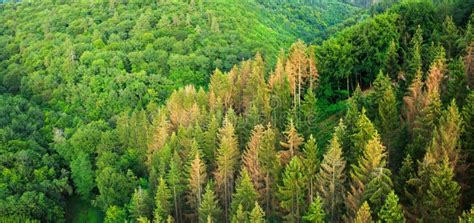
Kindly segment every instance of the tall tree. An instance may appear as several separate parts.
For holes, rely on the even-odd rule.
[[[203,223],[208,222],[209,217],[210,218],[212,222],[218,222],[221,218],[222,211],[218,203],[217,197],[216,196],[214,192],[214,187],[212,181],[209,181],[206,187],[205,192],[203,196],[202,201],[199,208],[199,222]]]
[[[240,205],[242,206],[244,211],[246,212],[250,212],[254,207],[255,202],[258,198],[258,194],[253,185],[249,175],[246,169],[244,167],[240,172],[240,177],[237,181],[237,184],[235,192],[233,195],[233,197],[231,205],[232,212],[235,213]]]
[[[134,191],[134,192],[131,199],[129,208],[131,215],[133,219],[137,219],[141,217],[149,218],[151,215],[151,201],[147,190],[145,190],[140,187]]]
[[[203,187],[207,180],[206,166],[201,159],[199,150],[198,152],[197,150],[194,160],[192,160],[189,171],[188,187],[189,187],[187,198],[188,203],[193,210],[193,212],[197,217],[198,213],[199,205],[201,204],[201,200],[203,192]]]
[[[155,203],[154,218],[157,219],[166,219],[167,217],[170,213],[172,208],[172,204],[171,201],[172,195],[170,190],[167,185],[165,180],[161,177],[158,185],[155,197]]]
[[[397,103],[393,89],[390,87],[384,91],[383,96],[378,106],[378,122],[380,126],[380,130],[383,141],[386,146],[388,150],[391,167],[395,168],[401,161],[402,157],[401,151],[397,150],[397,142],[399,137],[400,131],[399,127],[400,123],[397,105]]]
[[[304,172],[308,179],[307,178],[308,197],[308,201],[311,203],[316,194],[317,189],[316,182],[317,182],[316,175],[318,171],[320,162],[318,156],[318,151],[319,153],[317,146],[316,141],[313,136],[314,135],[310,135],[308,140],[305,144],[305,145],[303,149],[303,155],[302,160],[304,168]]]
[[[250,177],[255,188],[259,193],[259,198],[262,198],[264,195],[265,184],[264,179],[264,175],[263,171],[261,167],[261,153],[263,141],[264,134],[265,128],[261,125],[256,125],[252,132],[252,135],[249,141],[247,146],[247,150],[243,153],[242,162],[243,167],[246,169]]]
[[[243,206],[240,204],[239,203],[237,210],[233,213],[231,221],[232,223],[236,223],[247,222],[248,220],[248,215],[249,213],[243,210]]]
[[[397,195],[396,195],[394,191],[391,191],[387,197],[385,201],[384,205],[378,214],[378,218],[379,218],[381,222],[394,223],[401,223],[405,222],[402,208],[399,204],[399,200]]]
[[[320,170],[317,175],[318,190],[319,194],[324,201],[324,207],[328,215],[329,219],[333,221],[337,221],[340,216],[343,203],[344,190],[345,178],[345,162],[342,155],[342,151],[337,134],[334,134],[329,146],[329,149],[325,155],[321,164]]]
[[[302,145],[304,140],[299,134],[297,131],[292,119],[290,119],[289,124],[286,131],[284,132],[286,136],[286,142],[280,142],[281,146],[287,149],[288,150],[282,151],[280,152],[280,156],[283,164],[284,163],[285,164],[289,162],[294,156],[299,154],[300,153],[299,149],[300,145]]]
[[[234,130],[234,126],[226,115],[223,126],[219,131],[219,147],[217,151],[217,168],[215,172],[215,176],[218,190],[220,193],[220,197],[224,206],[224,212],[226,223],[229,218],[229,207],[231,200],[234,182],[234,177],[235,171],[237,167],[239,155],[238,145]]]
[[[354,134],[351,135],[351,139],[353,146],[347,155],[347,159],[349,164],[355,164],[356,162],[363,153],[364,149],[370,140],[374,138],[378,134],[373,124],[365,114],[365,109],[363,108],[361,113],[356,123],[355,130]]]
[[[175,151],[170,163],[170,166],[169,171],[167,175],[167,179],[169,187],[172,197],[172,201],[174,213],[174,216],[177,222],[181,222],[181,196],[184,190],[185,186],[183,181],[183,177],[184,177],[182,172],[183,168],[181,167],[182,163],[182,162],[177,151]]]
[[[304,97],[304,99],[301,105],[301,109],[298,111],[302,114],[299,115],[299,125],[297,126],[300,130],[303,133],[304,137],[309,137],[309,135],[317,133],[316,132],[316,128],[315,130],[318,113],[317,106],[316,107],[317,100],[315,96],[313,91],[310,89],[308,89]]]
[[[320,197],[318,195],[310,205],[308,210],[306,214],[303,218],[305,221],[313,223],[324,223],[325,221],[326,215],[324,211],[323,204],[323,203]]]
[[[255,203],[254,207],[250,213],[249,220],[249,222],[256,223],[263,223],[267,222],[265,218],[265,213],[256,200]]]
[[[74,160],[70,164],[71,169],[71,173],[72,179],[76,187],[76,191],[81,197],[83,199],[87,200],[90,196],[91,190],[95,187],[94,178],[94,174],[89,156],[84,152],[80,152]]]
[[[287,73],[285,71],[283,65],[283,58],[278,58],[275,70],[270,76],[268,83],[270,90],[270,104],[272,108],[272,121],[276,126],[277,128],[281,129],[285,128],[287,114],[291,107],[291,91]]]
[[[261,149],[259,155],[259,163],[261,164],[260,169],[263,175],[264,183],[262,194],[261,192],[263,206],[267,215],[272,215],[271,211],[275,205],[272,205],[276,202],[275,195],[277,190],[277,186],[278,178],[280,174],[280,161],[275,147],[277,142],[275,132],[270,124],[269,124],[263,134],[262,138]]]
[[[358,210],[354,219],[352,222],[355,223],[371,223],[373,222],[371,214],[371,210],[370,207],[367,202],[364,202]]]
[[[306,183],[306,178],[302,172],[303,168],[300,160],[297,155],[291,159],[291,160],[285,169],[283,176],[282,183],[278,189],[280,197],[280,203],[281,207],[285,210],[286,214],[285,219],[289,222],[300,222],[305,209],[305,205]]]

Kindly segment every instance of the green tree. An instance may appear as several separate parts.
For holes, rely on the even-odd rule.
[[[217,168],[215,173],[215,177],[217,185],[218,190],[220,194],[221,199],[224,206],[224,213],[225,219],[229,219],[229,204],[230,206],[234,182],[234,176],[236,168],[238,163],[239,153],[237,139],[235,135],[234,127],[232,123],[226,115],[223,126],[219,131],[219,139],[220,143],[217,152]]]
[[[222,211],[218,203],[218,201],[216,195],[215,195],[212,181],[209,181],[206,187],[205,192],[203,196],[202,201],[199,208],[199,222],[208,222],[209,217],[210,218],[212,222],[218,222],[221,217]]]
[[[91,191],[95,187],[94,178],[94,174],[90,160],[89,156],[85,152],[80,152],[76,158],[71,162],[71,175],[75,185],[77,193],[81,195],[82,199],[87,200],[90,196]]]
[[[171,211],[172,207],[171,198],[172,200],[172,194],[166,183],[166,181],[161,177],[158,185],[155,197],[155,204],[154,215],[155,219],[163,219],[167,218],[167,217]]]
[[[316,105],[317,101],[313,91],[310,89],[308,89],[305,95],[299,111],[301,113],[299,116],[299,124],[298,128],[303,135],[304,137],[308,137],[312,134],[316,134],[316,130],[315,128],[318,115],[318,109]]]
[[[189,171],[188,188],[189,188],[187,196],[188,200],[188,203],[194,211],[197,217],[199,206],[201,204],[201,200],[203,192],[203,187],[207,180],[207,176],[206,167],[205,163],[201,159],[199,150],[195,155],[194,161],[192,160]]]
[[[280,142],[281,146],[287,149],[288,150],[282,151],[280,152],[280,156],[282,160],[283,163],[288,163],[294,156],[299,154],[300,153],[299,149],[300,145],[302,145],[304,140],[299,134],[294,124],[292,119],[290,119],[289,124],[287,127],[287,130],[283,133],[285,133],[286,142]]]
[[[256,223],[263,223],[267,222],[265,218],[265,213],[256,200],[255,203],[254,207],[250,213],[249,220],[249,222]]]
[[[135,189],[130,202],[129,209],[131,216],[134,219],[138,219],[141,217],[149,218],[150,215],[151,217],[151,201],[147,190],[145,190],[140,187],[137,188],[139,189]]]
[[[125,222],[127,216],[124,210],[121,208],[114,205],[112,206],[111,206],[107,209],[106,214],[104,221],[104,223],[112,223]]]
[[[237,223],[246,222],[248,221],[248,212],[247,212],[243,210],[243,207],[240,203],[236,211],[232,216],[231,222],[233,223]]]
[[[393,88],[390,87],[383,92],[383,97],[380,101],[378,108],[378,122],[380,126],[380,130],[381,134],[384,144],[387,148],[389,155],[390,163],[392,167],[396,167],[401,161],[401,152],[397,150],[397,142],[399,138],[400,130],[399,128],[400,124],[396,98],[394,93]]]
[[[355,130],[354,134],[350,135],[353,146],[346,156],[349,164],[355,164],[356,162],[363,153],[365,148],[369,141],[375,137],[378,133],[374,126],[365,113],[365,109],[363,108],[361,113],[356,123]]]
[[[318,195],[310,205],[308,210],[306,214],[303,218],[305,221],[313,223],[324,223],[325,221],[326,215],[324,211],[323,204],[323,203],[320,197]]]
[[[180,158],[178,153],[175,151],[170,163],[169,171],[167,175],[167,180],[172,197],[172,203],[174,211],[174,215],[176,219],[180,219],[181,215],[180,211],[181,203],[181,196],[185,188],[184,178],[184,174],[181,172],[183,171],[182,162]]]
[[[131,194],[135,185],[135,176],[129,171],[126,175],[121,172],[116,170],[112,167],[106,167],[102,170],[98,172],[96,179],[99,194],[94,202],[97,206],[101,207],[101,209],[105,211],[112,205],[121,206],[125,205],[129,200]]]
[[[316,181],[317,183],[316,176],[316,175],[318,171],[320,162],[318,156],[318,151],[319,153],[317,146],[316,141],[313,136],[314,135],[310,135],[308,140],[305,144],[303,150],[303,156],[302,161],[304,168],[305,175],[307,176],[308,199],[311,203],[313,199],[317,190]]]
[[[399,204],[399,200],[397,195],[396,195],[394,191],[391,191],[387,197],[383,206],[381,209],[378,214],[378,218],[379,218],[381,222],[394,223],[401,223],[405,222],[402,208]]]
[[[321,168],[316,177],[318,184],[318,191],[320,195],[324,202],[324,207],[328,216],[332,221],[336,221],[339,219],[344,200],[343,201],[345,178],[345,162],[343,156],[341,147],[338,139],[337,134],[334,134],[332,139],[330,142],[329,149],[325,155],[321,164]]]
[[[304,212],[305,208],[304,206],[305,202],[306,186],[306,178],[302,171],[304,171],[300,160],[297,155],[291,159],[288,165],[287,165],[283,174],[282,184],[278,188],[280,196],[280,205],[286,211],[285,219],[290,222],[298,222],[301,220],[301,216]]]
[[[242,206],[244,211],[246,212],[250,212],[254,207],[255,201],[258,200],[258,194],[253,185],[250,177],[246,169],[242,169],[240,172],[240,177],[237,181],[235,193],[234,192],[233,197],[231,205],[232,212],[235,213],[240,205]]]

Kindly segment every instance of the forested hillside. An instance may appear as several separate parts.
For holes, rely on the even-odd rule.
[[[419,0],[383,1],[364,10],[339,1],[227,1],[223,0],[193,1],[130,1],[75,3],[25,1],[0,5],[0,188],[0,222],[342,222],[472,222],[474,218],[474,174],[472,166],[474,158],[474,26],[473,2],[468,0],[444,1]],[[100,213],[91,217],[90,208]],[[86,205],[85,209],[70,208]]]

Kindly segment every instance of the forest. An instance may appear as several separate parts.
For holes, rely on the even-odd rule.
[[[474,0],[111,0],[77,1],[54,0],[0,1],[0,222],[10,223],[65,222],[147,223],[198,222],[214,223],[327,222],[363,223],[378,222],[474,222]]]

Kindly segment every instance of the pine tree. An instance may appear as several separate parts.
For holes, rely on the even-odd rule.
[[[235,213],[232,216],[231,222],[234,223],[238,223],[247,222],[248,220],[248,212],[247,212],[243,210],[243,206],[240,204],[239,204],[237,209]]]
[[[256,125],[252,132],[252,135],[247,145],[247,149],[244,153],[242,159],[242,164],[249,174],[252,180],[252,182],[255,188],[259,193],[260,196],[263,196],[264,184],[264,176],[263,172],[261,168],[260,159],[262,144],[262,139],[264,135],[264,127],[261,125]]]
[[[414,35],[411,40],[411,47],[410,52],[411,58],[408,65],[409,70],[409,74],[406,78],[407,83],[412,83],[413,78],[415,77],[417,72],[421,73],[422,71],[422,65],[421,53],[423,41],[423,32],[420,26],[418,26],[416,30]]]
[[[281,129],[285,128],[287,113],[291,107],[291,92],[288,77],[283,67],[283,58],[278,58],[275,70],[270,76],[268,84],[270,88],[270,104],[272,108],[272,121],[276,126],[277,128]]]
[[[368,118],[365,113],[365,109],[363,108],[361,113],[356,123],[355,130],[354,134],[351,135],[351,139],[353,146],[349,152],[346,156],[349,164],[354,164],[359,158],[362,154],[364,149],[370,140],[374,138],[377,133],[377,131],[372,123]]]
[[[151,216],[151,208],[150,199],[147,191],[139,187],[139,188],[135,190],[132,196],[129,209],[132,217],[134,218],[132,219],[137,219],[141,217],[147,217]]]
[[[169,214],[171,210],[172,206],[171,202],[172,196],[171,192],[168,187],[164,179],[161,177],[159,181],[159,182],[155,197],[155,208],[154,213],[155,219],[165,219]]]
[[[316,193],[316,181],[317,183],[316,177],[317,171],[318,173],[319,165],[318,150],[316,142],[313,136],[314,135],[310,135],[308,140],[305,145],[303,149],[303,156],[302,160],[304,168],[304,172],[307,177],[308,199],[309,202],[312,202],[313,197],[315,197]]]
[[[374,221],[372,219],[370,207],[367,202],[364,202],[361,206],[357,212],[356,216],[353,221],[353,223],[370,223]]]
[[[275,147],[276,145],[276,135],[270,124],[269,124],[263,134],[262,139],[261,147],[260,151],[259,156],[260,169],[263,175],[264,183],[263,191],[261,192],[263,208],[268,215],[271,215],[271,210],[275,207],[274,203],[276,202],[275,195],[277,191],[277,184],[278,178],[280,174],[280,161]]]
[[[299,154],[300,153],[299,149],[300,145],[302,145],[304,140],[298,133],[296,129],[292,119],[290,119],[290,121],[286,131],[284,132],[286,136],[286,142],[280,142],[281,146],[287,149],[286,151],[281,151],[280,154],[281,159],[283,164],[285,164],[289,162],[294,156]]]
[[[456,218],[456,210],[459,205],[460,193],[460,186],[454,179],[453,169],[450,165],[447,157],[445,157],[440,166],[436,168],[433,166],[435,169],[429,178],[428,187],[426,192],[426,196],[423,200],[423,205],[426,211],[426,215],[422,216],[428,221],[435,222],[448,222]]]
[[[263,223],[267,222],[265,219],[265,213],[260,206],[256,200],[255,203],[254,207],[250,213],[249,220],[249,222],[254,223]]]
[[[220,194],[221,199],[224,206],[224,211],[225,219],[229,219],[228,215],[229,213],[229,207],[231,200],[234,182],[234,177],[235,171],[237,167],[239,155],[238,145],[234,130],[234,126],[226,115],[223,126],[219,131],[219,139],[220,143],[217,152],[217,157],[216,161],[217,165],[217,168],[215,172],[215,177],[218,190]]]
[[[209,218],[213,222],[218,222],[221,218],[222,211],[218,204],[218,203],[214,190],[212,181],[209,181],[206,187],[205,192],[202,198],[202,201],[199,208],[199,222],[203,223],[208,221]]]
[[[353,165],[353,169],[351,173],[351,179],[350,190],[346,198],[346,206],[349,216],[354,216],[361,203],[369,198],[371,202],[382,200],[379,196],[384,196],[383,190],[387,190],[386,184],[391,187],[391,182],[388,176],[390,175],[389,170],[385,169],[386,163],[386,154],[384,146],[380,143],[380,138],[377,133],[372,140],[370,140],[364,150],[363,156],[360,157],[357,165]],[[373,185],[369,191],[366,190],[368,185],[371,181]],[[378,188],[379,185],[385,185],[382,188]]]
[[[306,214],[303,218],[305,221],[313,223],[324,223],[325,221],[326,215],[323,208],[323,203],[320,197],[318,195],[311,204]]]
[[[246,169],[242,169],[240,172],[240,177],[237,181],[236,189],[234,195],[233,193],[233,197],[231,205],[232,212],[236,212],[238,207],[241,205],[242,206],[244,211],[246,212],[250,212],[254,207],[255,202],[258,198],[258,194],[255,189],[252,183],[249,175]]]
[[[317,105],[316,107],[317,100],[315,96],[313,91],[310,89],[308,89],[306,94],[305,95],[299,111],[301,113],[299,116],[299,128],[303,134],[304,137],[309,137],[309,135],[313,134],[317,131],[316,130],[315,128],[318,114]]]
[[[391,191],[387,197],[385,201],[384,205],[378,214],[378,217],[381,222],[394,223],[401,223],[405,222],[402,208],[399,204],[398,200],[399,200],[397,195],[396,195],[394,191]]]
[[[217,148],[217,134],[219,127],[219,120],[216,114],[211,114],[211,116],[206,130],[204,134],[204,144],[202,148],[203,152],[203,155],[208,164],[209,169],[211,170],[215,169],[215,152]]]
[[[422,88],[423,86],[421,70],[419,70],[416,74],[412,82],[408,88],[408,90],[407,95],[403,97],[404,107],[404,118],[410,132],[411,134],[415,121],[415,119],[418,115],[421,109],[423,95]]]
[[[443,23],[443,27],[442,28],[443,34],[441,37],[441,41],[443,45],[447,52],[447,57],[450,58],[458,53],[457,45],[455,41],[461,38],[460,37],[460,36],[457,28],[453,21],[453,18],[449,16],[448,15]]]
[[[167,175],[167,179],[172,197],[172,202],[174,211],[174,215],[178,222],[181,218],[180,208],[181,206],[181,196],[183,192],[185,187],[183,181],[182,167],[181,166],[182,163],[180,158],[178,152],[175,151],[175,152],[172,159],[170,163],[170,167],[169,171]]]
[[[189,189],[187,196],[188,203],[193,210],[195,215],[199,214],[198,213],[199,206],[201,203],[201,199],[203,192],[203,187],[207,180],[206,166],[201,159],[200,155],[200,151],[197,151],[194,159],[191,163],[189,173],[188,185]]]
[[[327,152],[324,156],[323,160],[320,167],[320,171],[317,175],[318,190],[319,194],[324,201],[324,207],[328,215],[329,219],[333,221],[337,221],[340,216],[343,203],[343,199],[345,179],[345,162],[342,155],[342,150],[338,139],[337,134],[334,134],[329,146],[329,150]]]
[[[401,161],[401,156],[400,151],[395,150],[397,149],[396,145],[399,133],[399,128],[400,124],[398,112],[397,103],[393,89],[390,87],[384,91],[383,96],[378,106],[378,121],[380,128],[381,135],[384,143],[388,149],[389,155],[390,163],[392,167],[396,167]]]
[[[296,156],[294,156],[286,167],[283,175],[282,184],[278,188],[279,193],[280,197],[280,206],[285,210],[286,214],[285,219],[289,222],[300,222],[301,218],[301,214],[304,213],[305,208],[304,205],[305,204],[304,200],[306,192],[306,179],[302,171],[303,168],[300,159]]]

